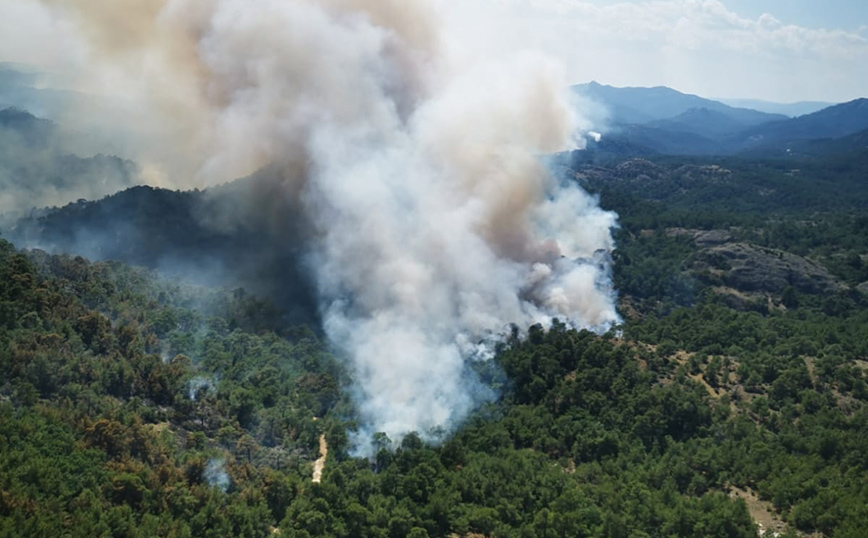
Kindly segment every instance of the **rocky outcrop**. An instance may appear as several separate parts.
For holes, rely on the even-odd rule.
[[[731,241],[732,237],[731,232],[724,230],[711,230],[707,231],[697,231],[694,235],[694,239],[697,245],[701,247],[708,247],[725,244]]]
[[[701,230],[681,228],[670,228],[666,230],[666,234],[671,237],[688,236],[692,237],[697,246],[702,247],[708,247],[723,244],[732,241],[732,233],[727,230],[718,229],[712,230]]]
[[[622,179],[632,180],[641,179],[658,178],[665,171],[657,165],[646,159],[637,158],[630,159],[618,164],[615,168],[614,172],[616,176]]]
[[[695,255],[694,271],[717,276],[724,285],[743,292],[761,292],[778,294],[790,286],[801,293],[816,294],[826,294],[844,291],[848,288],[830,274],[825,268],[809,259],[784,251],[760,247],[749,243],[723,243],[702,250]]]

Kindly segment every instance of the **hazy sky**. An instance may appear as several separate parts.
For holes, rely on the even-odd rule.
[[[788,102],[800,100],[844,101],[868,95],[868,0],[460,0],[437,0],[459,11],[473,10],[473,15],[463,17],[462,30],[491,55],[527,48],[541,49],[562,61],[572,82],[598,81],[619,86],[667,85],[682,91],[713,97],[746,97]],[[59,65],[70,63],[69,55],[83,55],[81,46],[70,42],[71,29],[61,21],[48,21],[32,0],[0,0],[0,61],[26,61]]]
[[[667,85],[683,91],[714,97],[746,97],[780,101],[813,100],[842,101],[868,95],[868,0],[853,0],[471,0],[497,10],[498,26],[509,28],[511,47],[538,47],[564,60],[571,80],[578,82],[593,80],[618,86],[633,85],[640,86]]]

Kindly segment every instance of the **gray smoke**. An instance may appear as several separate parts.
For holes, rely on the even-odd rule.
[[[84,158],[72,154],[68,138],[51,122],[39,119],[26,112],[12,108],[4,109],[0,104],[0,222],[5,214],[11,222],[33,208],[67,204],[81,198],[98,199],[137,184],[139,172],[134,163],[116,157],[97,155]]]
[[[317,287],[325,330],[333,343],[352,361],[365,437],[380,430],[394,440],[413,430],[428,437],[461,421],[481,397],[467,366],[468,359],[487,358],[492,343],[513,323],[523,328],[558,318],[575,327],[605,330],[617,322],[608,266],[616,217],[572,182],[558,181],[541,162],[541,155],[573,148],[582,137],[559,65],[532,52],[503,60],[481,61],[467,53],[434,0],[150,0],[123,17],[124,25],[114,24],[116,0],[54,1],[61,16],[77,20],[94,45],[93,59],[120,73],[137,58],[135,78],[144,81],[151,116],[166,121],[166,140],[193,163],[197,175],[210,183],[241,176],[272,162],[288,172],[282,179],[283,204],[306,219],[307,264]]]

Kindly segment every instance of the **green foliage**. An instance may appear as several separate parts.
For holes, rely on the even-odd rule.
[[[202,311],[218,313],[255,328],[257,317],[247,315],[250,298],[179,286],[154,279],[152,275],[114,263],[88,264],[84,259],[19,253],[0,239],[0,484],[0,536],[268,536],[269,526],[282,518],[306,470],[302,464],[315,452],[321,426],[312,418],[325,415],[338,401],[340,370],[308,329],[288,331],[289,339],[266,331],[229,330],[222,318],[202,316]],[[228,490],[212,487],[209,466],[223,460]]]
[[[614,272],[626,322],[607,336],[572,330],[556,320],[548,330],[538,325],[501,343],[496,360],[475,366],[502,398],[480,410],[440,446],[430,446],[416,433],[394,440],[377,433],[372,460],[351,457],[350,435],[356,414],[343,388],[345,374],[308,327],[288,327],[276,309],[242,289],[227,291],[184,286],[117,263],[91,264],[80,258],[20,252],[0,240],[0,536],[264,536],[319,537],[491,536],[502,537],[754,537],[757,533],[745,503],[728,495],[734,487],[751,490],[790,527],[786,536],[815,532],[834,538],[862,536],[868,516],[868,302],[852,288],[826,296],[810,295],[788,285],[778,296],[761,296],[735,305],[717,292],[720,276],[693,268],[699,249],[690,230],[724,230],[736,240],[817,260],[848,287],[868,280],[868,221],[856,211],[864,206],[864,188],[855,178],[864,162],[842,163],[831,171],[816,161],[791,165],[730,159],[718,163],[730,172],[658,158],[654,174],[631,175],[636,163],[617,168],[616,180],[589,175],[582,180],[602,194],[602,202],[622,214]],[[311,467],[322,433],[330,445],[322,483],[311,483]],[[856,192],[845,201],[829,184],[840,175]]]

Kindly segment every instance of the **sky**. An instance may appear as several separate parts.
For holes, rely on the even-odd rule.
[[[751,98],[782,102],[813,100],[840,102],[868,95],[868,2],[861,0],[586,0],[471,0],[496,13],[497,27],[508,28],[510,47],[541,49],[564,62],[570,79],[576,82],[596,81],[617,86],[667,86],[708,97]]]
[[[772,14],[778,19],[787,23],[812,28],[836,28],[852,31],[858,31],[868,23],[868,4],[859,0],[727,0],[722,2],[726,7],[745,17],[756,19],[766,12]]]
[[[715,98],[750,98],[781,102],[810,100],[841,102],[868,95],[868,0],[494,0],[434,0],[454,9],[453,26],[474,42],[480,54],[501,55],[528,49],[540,50],[562,62],[571,83],[594,81],[617,86],[669,86],[682,91]],[[0,0],[0,61],[16,61],[58,67],[67,66],[86,56],[86,47],[75,39],[75,31],[67,22],[48,18],[33,0]]]

